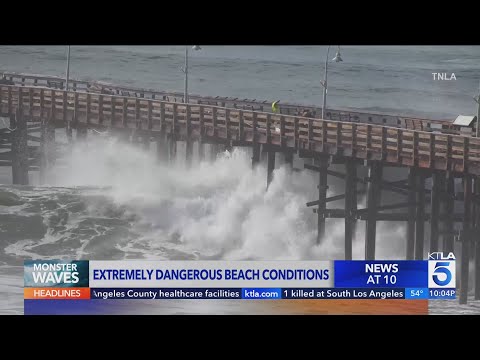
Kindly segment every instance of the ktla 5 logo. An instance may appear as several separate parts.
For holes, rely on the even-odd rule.
[[[428,279],[429,285],[428,283],[429,288],[456,288],[456,273],[455,256],[451,253],[447,256],[445,256],[441,253],[434,253],[429,255],[428,267],[429,281]]]

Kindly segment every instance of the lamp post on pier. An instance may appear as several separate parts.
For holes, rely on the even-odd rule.
[[[72,46],[68,45],[67,50],[67,61],[65,79],[65,90],[68,91],[69,89],[69,82],[70,62],[70,53],[71,47]],[[72,129],[70,120],[67,120],[65,126],[67,139],[70,143],[72,140]]]
[[[188,55],[189,46],[185,46],[185,61],[184,68],[182,69],[185,75],[184,80],[184,103],[188,103]],[[191,48],[196,51],[201,50],[201,47],[197,45],[195,45]]]
[[[328,72],[329,54],[330,48],[330,44],[327,49],[327,53],[325,63],[325,68],[324,79],[321,83],[324,89],[323,90],[323,98],[322,115],[322,119],[324,119],[325,115],[326,103],[327,95],[328,81],[327,83]],[[337,51],[335,57],[330,61],[339,62],[344,61],[341,57],[340,50],[340,46],[338,46]]]
[[[67,59],[66,76],[66,80],[65,78],[66,83],[65,88],[67,92],[69,89],[69,80],[70,62],[70,45],[68,45],[67,50]]]
[[[476,130],[476,136],[477,138],[480,137],[480,81],[479,84],[479,91],[478,95],[473,99],[477,102],[477,113]]]

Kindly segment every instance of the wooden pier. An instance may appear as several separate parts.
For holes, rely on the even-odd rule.
[[[215,98],[191,96],[188,104],[181,102],[181,94],[170,94],[159,91],[138,89],[72,80],[71,91],[62,91],[63,82],[58,78],[19,74],[7,74],[13,85],[0,85],[0,116],[9,119],[8,127],[0,130],[0,166],[12,166],[13,184],[28,184],[28,171],[39,171],[41,179],[59,155],[55,146],[55,128],[65,128],[70,141],[86,138],[86,129],[92,129],[135,141],[147,149],[154,141],[160,161],[175,159],[177,142],[186,142],[186,165],[191,163],[194,143],[198,143],[200,158],[204,156],[204,143],[223,148],[248,147],[252,149],[252,166],[258,165],[264,153],[267,164],[267,187],[273,179],[276,152],[282,153],[286,162],[291,164],[294,156],[313,160],[304,167],[318,173],[318,197],[307,204],[316,213],[318,224],[318,243],[324,238],[326,220],[330,218],[345,218],[345,259],[352,259],[352,244],[356,225],[359,220],[365,220],[365,259],[375,259],[377,221],[401,221],[406,222],[405,259],[423,259],[426,251],[453,251],[456,241],[461,249],[460,303],[467,303],[469,261],[473,259],[475,266],[475,299],[480,299],[480,140],[464,130],[455,129],[448,120],[415,119],[385,114],[370,114],[337,110],[326,111],[327,119],[295,116],[308,108],[320,115],[317,108],[291,104],[281,105],[279,114],[268,111],[270,103],[247,99]],[[345,180],[345,193],[327,197],[328,175]],[[404,168],[406,175],[402,181],[386,181],[383,176],[389,167]],[[404,201],[387,205],[382,202],[382,191],[389,191],[404,197]],[[344,199],[344,208],[330,208],[328,203]],[[358,208],[358,195],[366,195],[366,208]],[[455,213],[457,202],[463,204],[463,211]],[[462,183],[462,192],[455,187],[455,180]],[[344,172],[331,169],[331,164],[343,168]],[[368,172],[366,177],[359,176],[360,170]],[[424,239],[427,227],[431,239]]]

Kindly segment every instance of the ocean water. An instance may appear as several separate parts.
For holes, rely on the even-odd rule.
[[[37,173],[31,173],[31,187],[11,186],[10,168],[0,168],[0,314],[23,313],[23,260],[56,258],[103,259],[341,259],[343,255],[343,221],[327,220],[327,237],[322,244],[316,246],[316,217],[304,204],[314,199],[317,181],[309,171],[290,173],[279,162],[271,186],[266,191],[266,169],[262,166],[252,172],[249,153],[245,148],[219,154],[216,161],[193,162],[193,168],[185,169],[183,147],[179,144],[178,161],[170,166],[157,163],[154,154],[89,131],[88,142],[76,144],[60,163],[47,174],[47,185],[38,186]],[[329,64],[328,106],[398,113],[437,118],[453,118],[460,114],[476,114],[476,104],[472,97],[477,94],[480,75],[480,46],[461,47],[341,46],[344,62]],[[309,104],[321,104],[325,47],[290,46],[286,47],[233,46],[224,47],[204,46],[201,51],[190,51],[190,93],[255,99],[270,99]],[[183,74],[184,46],[113,46],[73,46],[71,50],[71,77],[106,81],[164,90],[183,91]],[[65,47],[28,47],[0,46],[0,70],[55,75],[64,75],[66,55]],[[162,303],[152,313],[274,313],[264,306],[227,302],[185,302],[180,304]],[[377,257],[387,259],[404,258],[405,224],[380,222],[378,226]],[[430,306],[431,313],[480,313],[480,303],[473,301],[462,307],[456,302],[432,302]],[[358,222],[353,258],[363,258],[364,223]],[[456,81],[433,81],[432,72],[455,73]],[[342,192],[344,183],[329,179],[331,196]],[[302,168],[301,162],[297,158],[295,167]],[[329,57],[334,57],[336,48],[332,48]],[[66,142],[58,132],[59,142]]]

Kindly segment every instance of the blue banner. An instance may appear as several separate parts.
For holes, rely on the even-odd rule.
[[[427,288],[422,292],[418,289],[388,288],[91,288],[91,300],[133,300],[138,299],[149,300],[182,299],[186,300],[191,299],[199,299],[212,300],[219,299],[246,300],[317,299],[406,299],[423,298],[422,295],[428,296],[429,293]]]
[[[428,288],[428,261],[337,261],[334,262],[334,288],[377,288]]]

